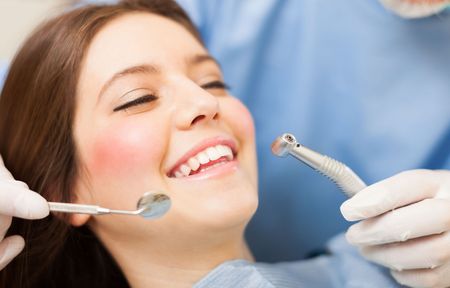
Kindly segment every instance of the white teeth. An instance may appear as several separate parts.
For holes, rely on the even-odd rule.
[[[174,176],[177,178],[188,176],[193,171],[197,171],[201,165],[205,164],[211,161],[214,161],[222,157],[226,157],[230,162],[234,157],[232,149],[226,145],[217,145],[213,147],[208,147],[205,151],[199,152],[196,156],[192,157],[185,163],[180,166],[177,171],[174,172]],[[200,172],[214,167],[225,163],[221,162],[201,169]]]
[[[232,160],[233,158],[233,153],[230,147],[226,146],[222,146],[224,150],[224,153],[223,153],[227,158],[228,160]]]
[[[184,164],[180,166],[180,170],[181,172],[184,176],[188,176],[190,174],[191,170],[192,169],[188,166]]]
[[[200,167],[200,163],[199,160],[198,160],[194,157],[191,158],[187,161],[189,162],[187,162],[190,167],[193,171],[195,171]]]
[[[221,163],[216,163],[210,166],[208,166],[204,168],[203,168],[199,171],[202,172],[210,169],[215,167],[223,165],[223,162],[219,162]]]
[[[205,164],[209,162],[210,160],[208,156],[205,152],[201,152],[196,155],[196,156],[200,163],[201,164]]]
[[[206,152],[210,160],[211,159],[213,161],[219,159],[221,156],[217,150],[213,147],[210,147],[206,149]]]
[[[222,155],[225,155],[226,153],[226,149],[224,148],[228,146],[220,145],[218,145],[214,147],[218,150],[217,151]]]

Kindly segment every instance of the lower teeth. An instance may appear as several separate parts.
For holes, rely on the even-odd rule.
[[[198,173],[200,173],[213,168],[224,164],[229,161],[224,161],[222,162],[216,163],[210,166],[203,168],[201,170],[200,169]]]

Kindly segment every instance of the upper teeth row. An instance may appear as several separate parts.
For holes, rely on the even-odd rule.
[[[233,153],[231,148],[227,146],[223,145],[218,145],[209,147],[199,153],[193,157],[189,158],[187,162],[184,163],[173,173],[176,178],[187,176],[192,172],[190,171],[195,171],[199,168],[201,164],[205,164],[211,161],[217,160],[221,157],[226,156],[228,160],[233,160]]]

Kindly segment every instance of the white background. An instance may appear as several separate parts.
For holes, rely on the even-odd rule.
[[[0,62],[10,62],[15,53],[28,34],[44,19],[61,11],[67,4],[71,0],[0,0]]]

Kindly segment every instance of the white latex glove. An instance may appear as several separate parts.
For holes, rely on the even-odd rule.
[[[379,0],[383,6],[387,9],[404,18],[420,18],[430,16],[438,13],[444,10],[450,4],[450,0]]]
[[[15,180],[10,173],[4,166],[2,159],[0,155],[0,270],[4,268],[9,262],[21,252],[24,246],[24,240],[21,236],[16,235],[4,238],[7,231],[11,224],[12,217],[18,217],[28,219],[37,219],[46,217],[49,213],[49,208],[46,200],[38,194],[32,191],[30,191],[25,183]]]
[[[413,287],[450,287],[450,171],[413,170],[404,172],[369,186],[342,204],[341,211],[345,218],[350,221],[364,220],[349,228],[346,235],[349,242],[359,247],[363,256],[373,261],[391,269],[392,276],[401,284]]]

